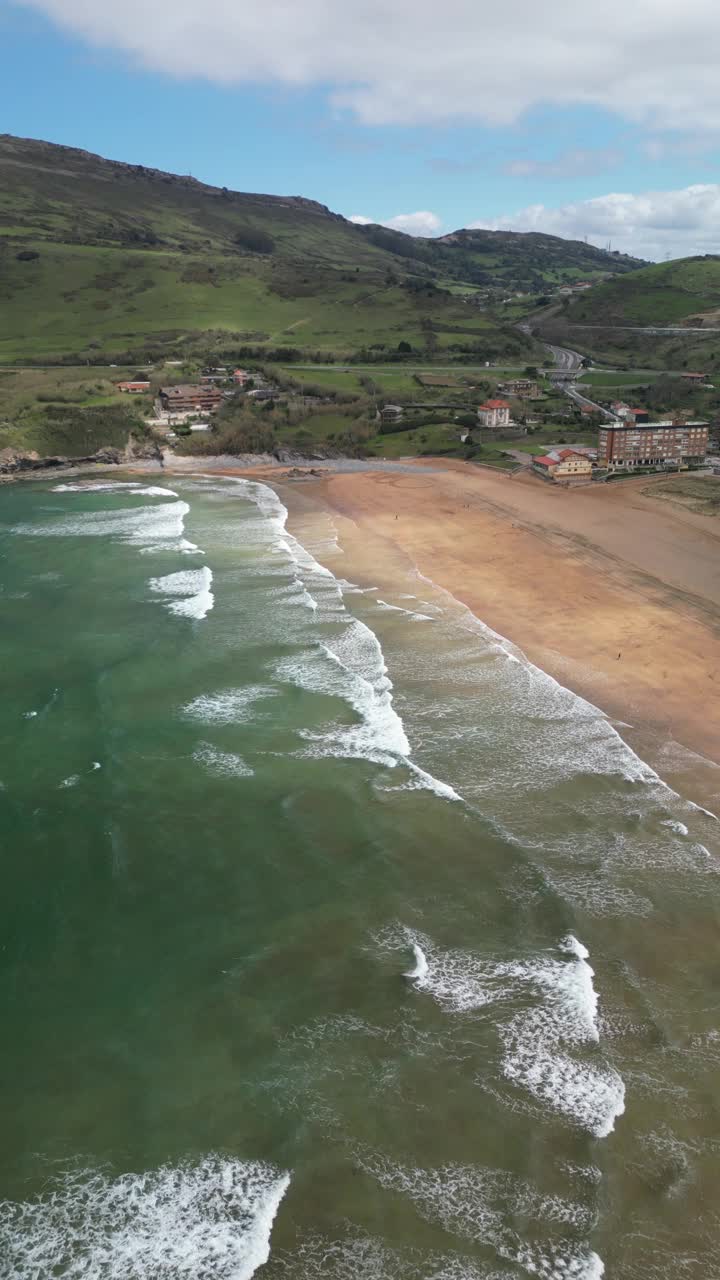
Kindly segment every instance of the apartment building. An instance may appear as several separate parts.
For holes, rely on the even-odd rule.
[[[631,422],[604,423],[599,429],[597,466],[610,470],[630,470],[640,467],[677,467],[701,464],[705,460],[708,444],[708,423],[703,421]]]

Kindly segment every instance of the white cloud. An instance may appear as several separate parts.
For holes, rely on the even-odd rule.
[[[720,129],[720,78],[717,73],[720,9],[717,0],[606,0],[601,4],[556,0],[540,6],[533,0],[506,0],[500,7],[489,0],[403,0],[357,0],[349,6],[334,0],[266,0],[261,6],[242,0],[120,0],[20,0],[94,44],[126,52],[137,65],[185,77],[199,77],[223,84],[247,83],[329,88],[331,101],[369,124],[411,124],[480,119],[497,124],[509,123],[534,104],[583,104],[604,108],[653,127],[675,129]]]
[[[514,214],[490,221],[471,222],[468,227],[543,232],[574,239],[588,238],[589,242],[604,246],[610,239],[613,249],[656,260],[668,255],[674,257],[720,252],[720,184],[697,184],[683,189],[640,193],[614,193],[554,208],[540,204],[530,205]]]
[[[408,214],[399,214],[387,220],[372,219],[363,215],[354,214],[348,220],[358,225],[369,225],[375,222],[380,225],[418,237],[431,237],[438,234],[442,226],[441,219],[431,211],[419,211]]]
[[[396,215],[383,224],[388,227],[414,236],[429,237],[436,235],[440,230],[442,225],[441,220],[437,215],[429,211],[418,211],[413,213]]]

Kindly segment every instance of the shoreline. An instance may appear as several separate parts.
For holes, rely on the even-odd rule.
[[[469,610],[478,621],[521,650],[531,663],[602,711],[632,749],[672,788],[715,814],[720,806],[720,679],[715,677],[720,643],[720,602],[713,577],[701,595],[702,574],[690,574],[693,592],[676,585],[683,564],[709,537],[716,545],[720,565],[720,533],[697,524],[706,518],[678,511],[627,486],[612,496],[609,538],[602,539],[592,524],[598,513],[575,508],[577,528],[572,530],[569,509],[559,508],[565,528],[547,518],[547,501],[571,495],[533,488],[460,465],[426,468],[418,463],[401,474],[376,472],[332,473],[294,483],[272,473],[252,477],[277,487],[289,512],[288,528],[302,542],[309,518],[321,511],[331,515],[342,551],[342,574],[362,586],[402,592],[417,574]],[[615,554],[617,525],[624,514],[632,540],[626,560]],[[667,537],[676,539],[672,556],[662,549]],[[643,545],[642,530],[656,548]],[[503,499],[511,485],[512,504]]]
[[[250,479],[276,487],[288,511],[288,529],[303,543],[310,519],[320,512],[333,518],[342,552],[341,563],[317,550],[312,553],[331,570],[364,586],[403,592],[418,575],[472,614],[476,621],[518,648],[532,664],[601,711],[632,749],[665,783],[703,808],[720,810],[720,522],[644,495],[648,480],[627,481],[613,490],[555,490],[528,477],[512,477],[452,460],[405,461],[376,466],[326,464],[302,475],[288,464],[226,466],[224,460],[187,459],[188,465],[158,467],[145,458],[114,467],[80,466],[77,471],[184,476],[191,472]]]

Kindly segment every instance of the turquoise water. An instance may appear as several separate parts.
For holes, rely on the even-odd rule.
[[[714,1195],[719,1147],[718,822],[664,786],[596,710],[556,684],[429,582],[412,576],[392,596],[347,582],[331,522],[318,512],[297,541],[286,532],[283,503],[266,485],[198,476],[156,486],[141,480],[46,482],[0,490],[2,850],[0,1276],[32,1280],[53,1276],[114,1280],[301,1280],[477,1280],[720,1276],[720,1241]]]

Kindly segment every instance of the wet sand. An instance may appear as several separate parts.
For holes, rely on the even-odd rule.
[[[486,624],[518,645],[532,661],[607,713],[633,747],[668,781],[694,800],[717,810],[720,794],[720,522],[645,496],[648,479],[573,490],[555,489],[527,475],[516,478],[461,463],[433,463],[402,471],[337,473],[284,484],[277,475],[253,475],[274,482],[290,511],[290,527],[302,538],[303,514],[321,507],[332,514],[345,555],[346,576],[361,584],[407,590],[407,573],[423,575],[464,603]]]

